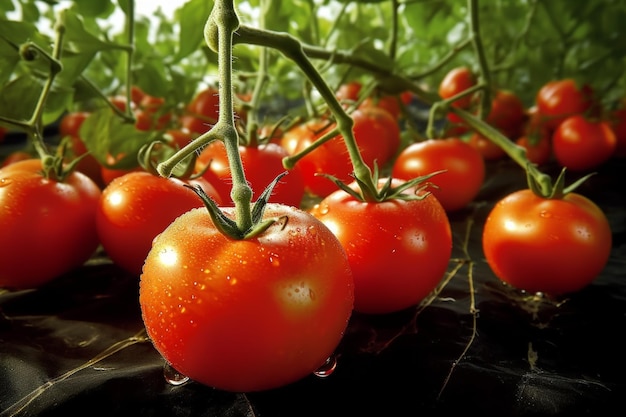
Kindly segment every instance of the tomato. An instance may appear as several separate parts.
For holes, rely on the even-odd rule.
[[[614,154],[614,156],[621,158],[626,157],[626,108],[620,108],[611,112],[610,119],[611,127],[615,135],[616,139],[616,148]]]
[[[498,145],[484,136],[476,132],[474,132],[469,138],[468,143],[473,147],[478,150],[483,157],[485,161],[495,161],[503,159],[506,155],[506,152]]]
[[[182,126],[194,133],[202,134],[209,130],[217,121],[219,117],[219,91],[213,87],[207,87],[196,94],[190,103],[186,106],[186,113],[181,116],[180,122]]]
[[[332,355],[342,338],[352,312],[354,297],[354,283],[345,252],[335,236],[323,224],[307,213],[294,207],[269,203],[263,217],[279,219],[265,232],[256,238],[245,240],[233,240],[218,232],[205,209],[193,209],[178,218],[156,238],[146,260],[140,282],[140,305],[147,332],[155,347],[175,369],[195,381],[223,390],[241,392],[266,390],[286,385],[310,375]],[[235,208],[226,208],[223,212],[232,217]]]
[[[573,171],[585,171],[593,169],[605,162],[613,156],[617,145],[617,140],[609,123],[605,121],[588,119],[581,115],[574,115],[564,120],[553,133],[552,140],[553,153],[557,162],[562,166]]]
[[[473,147],[459,138],[449,138],[445,139],[433,139],[411,144],[398,155],[392,167],[392,177],[407,180],[442,170],[446,171],[433,177],[428,181],[436,186],[429,190],[439,201],[446,211],[454,211],[466,207],[477,195],[484,181],[485,175],[485,163],[481,154]]]
[[[359,107],[360,109],[373,108],[377,108],[382,109],[388,112],[394,119],[394,120],[398,120],[402,115],[402,111],[400,101],[401,100],[400,96],[390,95],[385,94],[381,94],[377,96],[372,96],[365,98]]]
[[[362,84],[358,81],[351,81],[340,85],[335,94],[338,100],[341,101],[356,102],[359,98],[359,94],[362,88]]]
[[[513,193],[505,197],[497,203],[487,217],[483,232],[483,248],[486,259],[492,270],[499,279],[521,290],[558,295],[578,291],[593,281],[602,270],[607,262],[612,247],[612,236],[608,221],[601,209],[584,196],[574,193],[566,194],[563,198],[548,199],[535,195],[532,191],[525,189]]]
[[[35,158],[31,153],[24,151],[13,151],[4,157],[4,158],[0,164],[0,168],[7,166],[19,161]]]
[[[41,173],[42,167],[39,158],[16,162],[0,170],[0,231],[0,250],[2,257],[0,264],[0,287],[12,289],[25,289],[38,287],[82,265],[95,251],[99,243],[95,225],[95,212],[101,192],[99,188],[91,179],[79,172],[73,172],[62,182],[44,178]]]
[[[457,67],[449,71],[440,82],[438,89],[439,96],[444,99],[448,99],[467,90],[476,84],[476,78],[472,71],[467,67]],[[472,101],[473,96],[470,95],[454,101],[452,105],[462,108],[468,108]]]
[[[165,99],[162,97],[156,97],[145,93],[141,98],[138,106],[134,111],[134,115],[136,119],[135,126],[138,130],[146,131],[153,130],[157,130],[165,128],[172,118],[172,114],[168,111],[164,111]]]
[[[183,181],[173,177],[169,178],[161,177],[145,172],[130,172],[113,180],[103,191],[96,212],[96,225],[99,238],[104,250],[114,263],[132,274],[139,276],[144,261],[150,249],[154,237],[163,230],[177,217],[190,209],[203,206],[202,200],[190,189],[183,186],[183,184],[198,184],[220,204],[221,200],[212,186],[202,178],[191,181]]]
[[[576,80],[569,78],[550,81],[542,86],[536,95],[535,102],[537,110],[549,128],[555,128],[564,120],[568,117],[574,115],[583,114],[591,110],[594,105],[594,90],[588,85],[579,86]]]
[[[166,139],[172,148],[179,149],[184,147],[190,143],[194,138],[192,134],[188,129],[182,128],[172,128],[165,131]]]
[[[73,112],[67,113],[60,119],[59,124],[59,132],[61,137],[68,136],[80,136],[79,132],[83,122],[89,117],[90,113],[83,111]]]
[[[550,135],[546,134],[534,136],[526,135],[520,137],[515,141],[517,145],[523,147],[526,151],[526,156],[529,161],[530,162],[539,166],[544,165],[550,161],[552,154],[552,147]]]
[[[396,120],[383,109],[370,107],[356,109],[351,115],[354,121],[353,131],[354,137],[364,162],[373,169],[375,161],[380,168],[396,153],[400,143],[400,132]],[[353,166],[342,135],[340,134],[312,151],[297,162],[303,174],[305,187],[309,193],[320,197],[324,197],[337,189],[337,185],[320,174],[329,174],[346,183],[352,181]],[[298,153],[309,147],[326,132],[336,125],[329,125],[326,120],[312,120],[285,133],[282,142],[290,154]]]
[[[258,198],[268,185],[280,174],[288,170],[284,168],[282,161],[288,154],[281,146],[274,143],[268,143],[256,146],[240,146],[239,151],[246,177],[253,191],[253,198]],[[196,165],[197,170],[201,170],[209,163],[207,180],[213,184],[220,195],[225,205],[231,205],[230,191],[232,186],[231,173],[225,146],[221,141],[214,141],[204,148],[198,157]],[[283,177],[275,187],[269,201],[299,207],[305,192],[304,181],[300,168],[296,165],[287,175]],[[219,180],[219,184],[215,182],[213,173]]]
[[[447,270],[452,248],[452,241],[450,224],[443,206],[432,194],[420,200],[394,200],[377,203],[360,201],[342,190],[337,190],[312,208],[310,212],[324,223],[337,237],[346,251],[354,279],[355,294],[354,309],[359,312],[369,314],[383,314],[395,312],[418,304],[435,289]],[[393,179],[394,185],[398,185],[401,180]],[[356,190],[357,186],[354,182],[349,185]],[[407,189],[407,194],[416,191]]]
[[[485,120],[485,121],[503,132],[507,137],[515,139],[521,134],[526,120],[526,110],[522,101],[514,92],[506,90],[497,90],[492,100],[490,111]]]

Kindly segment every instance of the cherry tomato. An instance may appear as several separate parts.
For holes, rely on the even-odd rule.
[[[2,257],[0,264],[0,287],[12,289],[25,289],[38,287],[82,265],[95,251],[99,243],[95,225],[95,212],[101,192],[99,187],[89,178],[80,172],[71,172],[63,182],[45,178],[41,173],[42,165],[40,159],[30,159],[17,162],[0,169],[0,231],[0,250]]]
[[[362,84],[358,81],[352,81],[341,84],[335,93],[338,100],[341,101],[356,102],[359,98],[359,94],[362,88]]]
[[[564,120],[553,133],[552,140],[553,153],[557,162],[562,166],[573,171],[587,171],[597,167],[613,156],[617,145],[616,137],[608,122],[600,120],[590,120],[581,115],[574,115]]]
[[[535,102],[538,111],[548,127],[554,129],[565,119],[573,115],[583,114],[592,109],[594,105],[594,90],[587,84],[580,86],[574,79],[568,78],[551,81],[542,86],[536,95]]]
[[[448,138],[446,139],[432,139],[412,144],[403,150],[396,159],[392,168],[392,177],[407,180],[439,171],[444,170],[446,171],[434,176],[428,181],[436,186],[430,190],[448,212],[464,208],[476,197],[484,181],[485,175],[485,163],[481,154],[473,147],[459,138]]]
[[[12,152],[6,156],[4,158],[0,164],[0,168],[7,166],[19,161],[35,158],[33,157],[35,156],[28,152],[24,151],[15,151],[13,152]]]
[[[71,112],[64,115],[61,119],[59,123],[59,132],[61,137],[68,136],[80,137],[80,128],[85,120],[89,117],[90,113],[83,111],[78,111],[76,112]]]
[[[548,199],[535,195],[532,191],[525,189],[513,193],[505,197],[496,204],[488,216],[483,231],[483,248],[486,259],[492,270],[499,279],[521,290],[558,295],[578,291],[593,281],[605,266],[610,254],[612,243],[611,230],[607,219],[601,209],[584,196],[574,193],[567,194],[562,198]]]
[[[253,199],[258,198],[268,185],[280,174],[287,171],[284,167],[282,161],[288,154],[281,146],[274,143],[268,143],[256,146],[240,146],[239,151],[246,177],[253,191]],[[204,148],[198,157],[196,165],[197,170],[203,170],[209,163],[207,180],[214,185],[218,193],[222,196],[223,204],[232,205],[230,194],[232,184],[231,173],[225,146],[221,141],[214,141]],[[269,201],[299,207],[305,192],[304,181],[300,168],[297,164],[293,169],[289,170],[287,175],[283,177],[275,187]],[[215,175],[219,181],[215,182]]]
[[[550,161],[552,154],[552,146],[550,137],[547,133],[542,135],[537,135],[533,136],[525,135],[520,137],[515,141],[517,145],[523,147],[526,151],[526,156],[529,162],[539,165],[544,165]]]
[[[207,87],[196,94],[190,103],[186,106],[186,114],[181,117],[181,122],[182,126],[195,133],[203,133],[216,123],[219,117],[219,91],[213,87]]]
[[[337,190],[312,208],[310,212],[324,223],[337,237],[346,251],[354,277],[355,295],[354,310],[369,314],[384,314],[398,311],[418,304],[435,289],[447,270],[452,248],[452,241],[450,224],[444,208],[432,194],[420,200],[395,200],[383,202],[362,202],[342,190]],[[393,179],[394,185],[398,185],[401,180]],[[356,190],[357,186],[354,182],[349,185]],[[416,192],[407,189],[407,193]]]
[[[486,118],[486,122],[500,130],[508,137],[514,139],[520,135],[523,129],[527,117],[526,110],[522,101],[514,92],[507,90],[497,90],[492,100],[490,112]]]
[[[448,99],[467,90],[476,84],[476,78],[472,71],[467,67],[457,67],[449,71],[444,77],[440,83],[438,89],[439,96],[444,99]],[[452,105],[462,108],[468,108],[472,101],[472,95],[470,95],[454,101]]]
[[[483,157],[485,161],[495,161],[503,159],[506,155],[506,152],[499,146],[494,142],[490,140],[484,136],[476,132],[475,132],[468,138],[468,143],[473,147],[478,150]]]
[[[212,186],[202,178],[196,180],[184,181],[174,178],[161,177],[145,172],[131,172],[114,179],[103,191],[96,213],[96,223],[99,239],[105,251],[114,263],[132,274],[139,276],[145,259],[150,249],[154,237],[163,230],[177,217],[190,209],[203,206],[202,200],[191,190],[182,184],[198,184],[220,205],[220,197]]]
[[[616,139],[616,148],[614,154],[614,156],[621,158],[626,157],[626,108],[620,108],[611,112],[610,119],[611,127],[615,135]]]
[[[193,209],[178,218],[156,238],[145,263],[140,283],[140,304],[147,331],[155,347],[176,370],[196,381],[219,389],[238,392],[259,391],[283,386],[301,379],[317,370],[335,350],[342,338],[352,312],[354,297],[354,285],[351,271],[344,250],[330,230],[309,214],[294,207],[269,203],[263,217],[278,219],[266,232],[253,239],[233,240],[218,232],[205,208]],[[226,208],[223,212],[232,217],[235,208]]]

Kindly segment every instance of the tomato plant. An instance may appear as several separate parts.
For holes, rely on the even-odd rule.
[[[257,238],[241,240],[230,239],[218,231],[205,209],[194,209],[182,215],[157,237],[145,262],[140,287],[140,304],[147,331],[155,347],[175,369],[194,380],[216,388],[234,391],[255,391],[279,387],[303,378],[312,373],[332,355],[343,335],[352,312],[354,298],[352,273],[342,246],[328,228],[309,214],[296,208],[269,203],[263,217],[279,219]],[[224,209],[229,216],[233,216],[234,209]]]
[[[556,161],[562,166],[574,171],[587,171],[597,167],[613,156],[617,145],[617,139],[609,123],[601,120],[592,120],[580,115],[573,115],[561,122],[554,132],[552,138],[552,148]]]
[[[177,217],[190,209],[203,206],[202,202],[193,191],[183,186],[183,184],[198,184],[220,205],[221,199],[211,184],[201,178],[193,180],[183,180],[172,177],[164,178],[146,171],[128,172],[116,178],[105,187],[97,207],[95,220],[99,239],[105,251],[114,263],[132,274],[139,276],[145,259],[151,247],[153,239]]]
[[[42,176],[42,165],[40,159],[30,159],[17,162],[0,169],[0,204],[3,208],[0,212],[0,251],[3,255],[0,265],[0,287],[14,289],[36,288],[82,265],[95,251],[99,243],[95,225],[95,210],[101,193],[99,188],[91,179],[79,172],[73,172],[61,181]],[[37,261],[33,261],[33,254],[37,254]]]
[[[604,267],[610,254],[612,238],[610,227],[604,214],[597,205],[582,195],[575,193],[567,193],[564,197],[548,198],[539,196],[528,189],[513,192],[501,199],[489,213],[483,229],[482,244],[486,260],[497,277],[516,288],[530,292],[541,292],[553,295],[560,295],[580,290],[593,281]]]
[[[355,311],[371,314],[384,314],[398,311],[418,304],[435,289],[447,269],[452,249],[452,241],[450,225],[444,208],[433,195],[425,195],[425,191],[412,188],[405,193],[416,193],[424,198],[418,199],[397,199],[380,202],[361,201],[343,190],[338,190],[326,197],[309,211],[327,226],[337,237],[345,249],[354,277]],[[354,182],[349,185],[354,190],[358,189]],[[401,180],[394,180],[393,184],[398,185]]]
[[[447,211],[455,211],[466,207],[476,196],[480,190],[485,178],[485,162],[478,150],[459,138],[448,138],[444,139],[432,139],[412,144],[403,150],[395,160],[392,169],[392,177],[407,180],[436,172],[443,171],[428,180],[435,186],[429,189]]]

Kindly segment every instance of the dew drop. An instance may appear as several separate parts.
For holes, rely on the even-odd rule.
[[[335,355],[331,355],[313,374],[320,378],[325,378],[331,375],[335,370],[337,366],[337,359]]]
[[[325,215],[329,213],[330,209],[328,204],[322,204],[317,207],[318,211],[321,215]]]
[[[541,217],[546,218],[550,218],[552,217],[552,213],[551,213],[547,211],[541,211],[540,214]]]
[[[165,379],[168,384],[175,386],[179,386],[184,384],[189,381],[189,377],[182,374],[175,369],[168,363],[166,363],[163,370]]]
[[[2,187],[10,185],[12,182],[13,181],[9,178],[0,178],[0,187]]]

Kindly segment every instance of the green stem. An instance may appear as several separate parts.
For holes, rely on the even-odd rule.
[[[481,97],[481,103],[479,109],[479,116],[489,114],[491,103],[491,93],[490,89],[491,83],[489,68],[481,38],[479,24],[479,19],[478,0],[468,0],[468,6],[470,18],[470,25],[471,37],[475,52],[479,65],[482,81],[482,83],[488,87],[483,90]]]
[[[361,181],[366,186],[363,191],[365,199],[377,199],[377,187],[372,178],[372,172],[363,160],[353,133],[354,120],[346,112],[334,93],[308,58],[303,50],[300,42],[289,34],[268,31],[252,30],[255,34],[262,34],[266,44],[278,50],[298,65],[308,79],[316,88],[327,104],[337,123],[337,128],[342,135],[351,160],[355,178]],[[237,39],[247,41],[250,34],[247,30],[244,36],[239,30]]]

